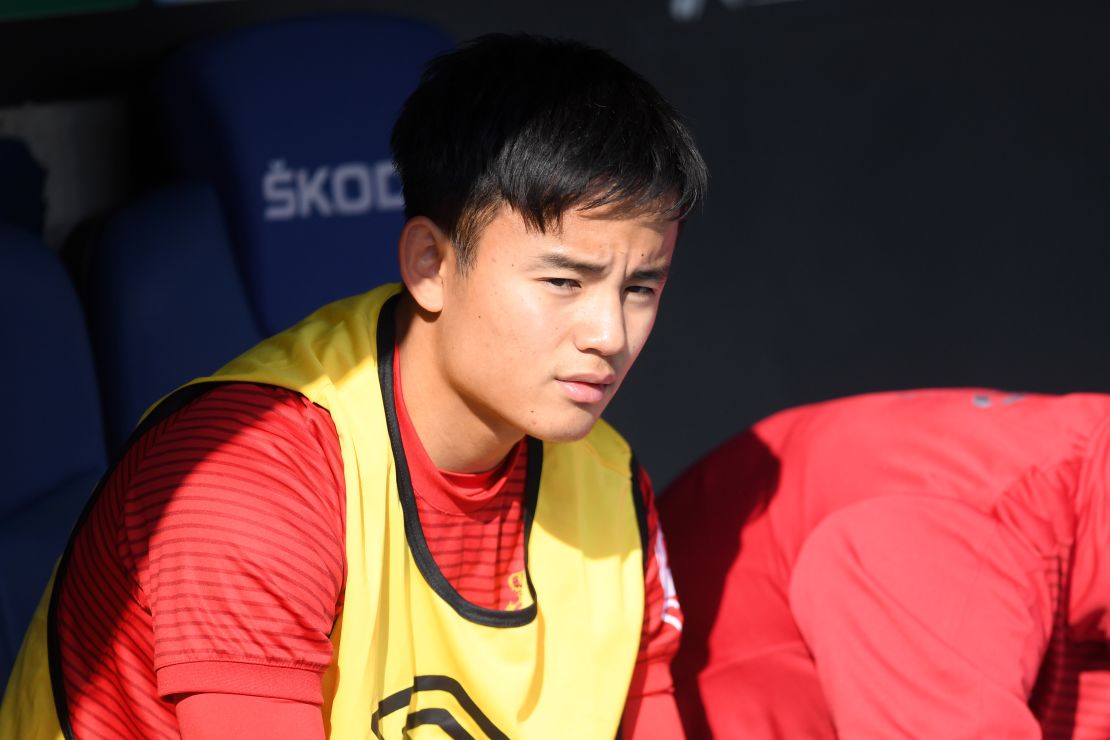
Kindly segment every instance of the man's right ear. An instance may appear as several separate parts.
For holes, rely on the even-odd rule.
[[[453,246],[448,236],[428,217],[416,216],[405,223],[399,241],[399,256],[401,277],[408,291],[419,306],[426,311],[436,313],[442,311],[444,298],[444,271],[453,257]]]

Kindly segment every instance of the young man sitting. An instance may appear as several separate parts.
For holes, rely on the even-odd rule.
[[[434,61],[397,119],[392,143],[406,198],[407,221],[398,241],[403,286],[386,286],[330,305],[165,399],[148,414],[125,456],[104,481],[75,533],[26,640],[0,712],[2,737],[420,737],[556,737],[673,736],[678,727],[668,670],[681,622],[671,592],[649,484],[624,441],[599,418],[648,338],[665,284],[680,221],[704,196],[705,167],[684,124],[651,86],[610,56],[580,44],[494,35]]]

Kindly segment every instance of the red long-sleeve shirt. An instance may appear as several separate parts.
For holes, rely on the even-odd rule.
[[[969,389],[875,394],[817,404],[778,413],[731,439],[678,479],[662,497],[660,506],[688,622],[674,674],[680,703],[691,734],[751,738],[800,737],[1107,738],[1110,730],[1110,396],[1090,394],[1058,397]]]

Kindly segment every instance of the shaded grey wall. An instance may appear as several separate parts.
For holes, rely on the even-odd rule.
[[[633,18],[597,10],[594,22],[571,10],[534,21],[509,8],[451,25],[464,36],[493,27],[524,27],[577,36],[611,49],[660,86],[690,120],[712,170],[710,197],[705,212],[685,230],[655,336],[607,415],[631,440],[661,485],[699,455],[746,424],[785,406],[870,390],[924,386],[981,385],[1040,391],[1110,390],[1110,50],[1106,11],[1077,5],[924,4],[896,9],[873,4],[804,3],[733,9],[709,2],[699,21],[676,24],[661,3]]]
[[[426,18],[463,38],[493,30],[524,30],[575,37],[609,49],[653,80],[690,120],[712,170],[708,207],[685,230],[655,336],[607,416],[627,434],[660,485],[712,446],[765,413],[787,406],[866,390],[964,384],[1047,391],[1110,390],[1108,211],[1110,200],[1110,11],[1091,3],[920,3],[892,9],[885,3],[802,1],[767,6],[707,0],[694,20],[675,21],[668,0],[644,2],[481,3],[469,8],[448,0],[399,2],[244,2],[163,10],[153,8],[98,18],[0,25],[0,66],[17,61],[32,74],[0,77],[0,103],[43,97],[126,92],[168,48],[213,30],[315,7],[376,10]]]

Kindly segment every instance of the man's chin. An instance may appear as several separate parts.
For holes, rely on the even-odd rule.
[[[582,439],[588,435],[595,425],[600,414],[600,410],[596,414],[581,408],[572,418],[561,420],[557,423],[551,423],[530,432],[531,436],[546,442],[557,443],[575,442]]]

